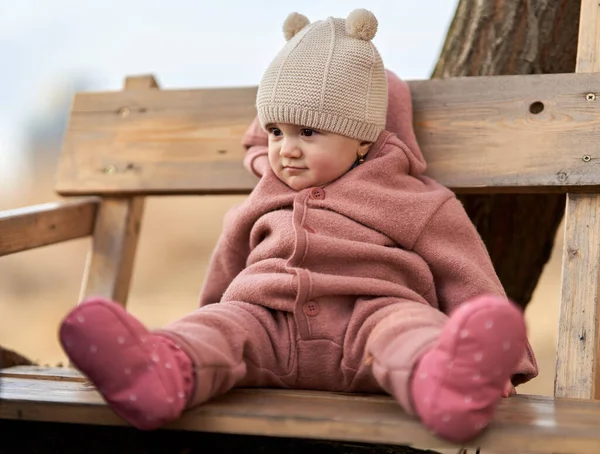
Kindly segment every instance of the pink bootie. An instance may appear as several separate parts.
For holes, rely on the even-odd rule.
[[[151,333],[136,319],[116,303],[101,299],[91,299],[82,303],[70,312],[60,326],[59,336],[61,344],[70,359],[79,370],[88,377],[114,411],[131,424],[139,429],[152,430],[178,418],[184,409],[193,389],[193,372],[191,360],[175,343],[166,337]]]
[[[506,385],[526,350],[526,329],[522,311],[516,306],[499,297],[482,296],[458,308],[451,316],[444,328],[435,346],[422,357],[413,372],[411,386],[412,400],[416,411],[425,426],[439,436],[454,442],[465,442],[475,437],[487,426],[493,417],[497,405],[505,394]]]

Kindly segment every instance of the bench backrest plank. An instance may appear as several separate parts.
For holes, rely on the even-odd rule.
[[[457,192],[570,192],[594,191],[599,182],[597,143],[600,138],[600,78],[593,74],[554,74],[548,75],[475,77],[409,82],[414,102],[414,124],[418,139],[429,165],[426,173]],[[89,194],[189,194],[248,193],[257,182],[242,166],[243,150],[239,139],[256,114],[254,104],[256,87],[223,89],[173,90],[129,90],[101,93],[80,93],[75,97],[58,172],[57,190],[62,195]]]

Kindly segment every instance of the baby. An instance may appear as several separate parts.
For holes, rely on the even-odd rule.
[[[453,192],[422,174],[427,168],[412,129],[412,105],[407,85],[386,69],[373,42],[378,20],[367,10],[354,10],[346,19],[332,18],[311,23],[299,13],[290,15],[283,26],[287,43],[266,70],[257,91],[257,118],[244,137],[247,167],[261,178],[248,199],[228,212],[202,289],[200,309],[152,332],[116,303],[96,297],[83,302],[69,313],[60,327],[60,341],[71,361],[93,382],[113,410],[140,430],[156,429],[180,417],[181,413],[235,387],[272,387],[389,394],[436,435],[457,442],[469,440],[487,427],[501,398],[515,392],[513,387],[537,376],[537,365],[527,340],[523,313],[508,301],[480,237]]]

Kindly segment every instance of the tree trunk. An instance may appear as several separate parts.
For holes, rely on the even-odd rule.
[[[460,0],[432,78],[463,76],[506,75],[575,72],[580,2],[572,0]],[[565,198],[563,194],[503,194],[499,195],[459,195],[488,249],[499,276],[509,296],[524,308],[529,303],[542,271],[550,256],[557,230],[564,214]]]

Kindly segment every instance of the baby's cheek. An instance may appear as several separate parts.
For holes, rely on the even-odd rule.
[[[275,172],[277,168],[280,161],[279,158],[278,154],[271,152],[271,150],[269,150],[268,156],[268,160],[271,167]]]
[[[331,174],[337,172],[337,168],[339,167],[339,162],[333,157],[321,156],[315,159],[312,166],[313,170],[322,174]]]

